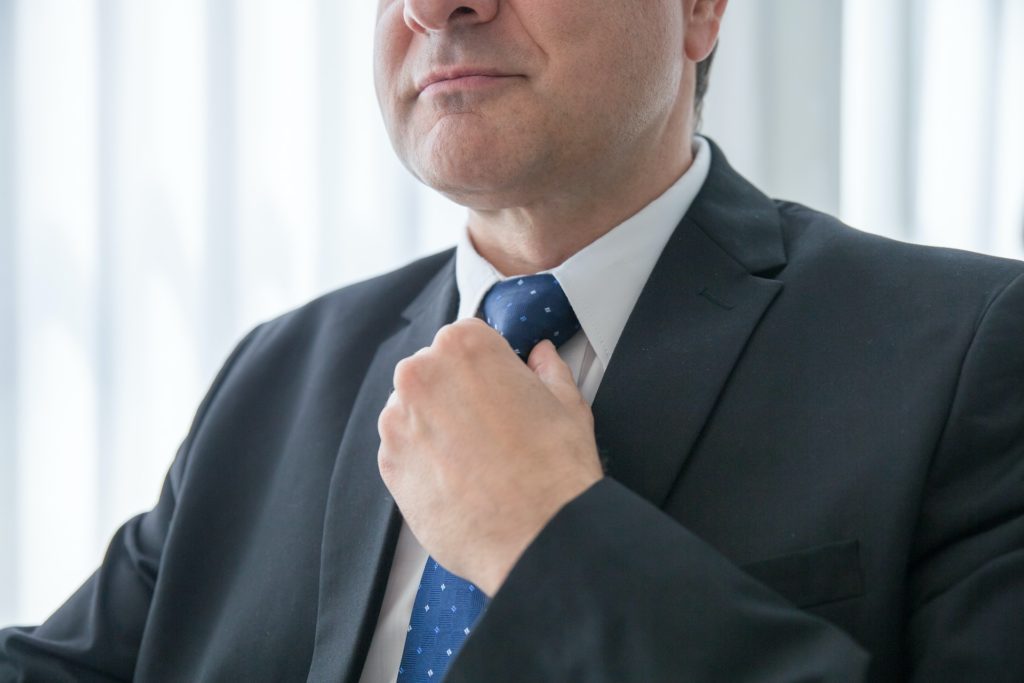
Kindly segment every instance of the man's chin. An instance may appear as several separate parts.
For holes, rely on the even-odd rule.
[[[471,185],[449,182],[443,185],[427,184],[433,189],[441,194],[451,201],[464,207],[478,211],[491,211],[518,206],[522,203],[517,200],[517,193],[509,192],[505,189],[483,184]]]
[[[496,151],[493,147],[462,149],[446,148],[443,153],[431,155],[425,164],[416,169],[416,174],[423,183],[455,202],[473,209],[490,210],[518,205],[517,198],[523,194],[528,183],[519,158]]]

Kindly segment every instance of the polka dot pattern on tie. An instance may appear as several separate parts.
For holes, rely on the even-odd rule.
[[[535,345],[544,339],[549,339],[557,348],[570,339],[580,328],[580,324],[560,284],[551,273],[509,279],[495,284],[484,297],[481,311],[486,322],[502,334],[520,357],[525,361]]]
[[[432,558],[428,558],[415,600],[397,679],[399,683],[421,683],[441,680],[452,658],[472,631],[472,626],[486,605],[487,597],[472,584],[449,572]]]

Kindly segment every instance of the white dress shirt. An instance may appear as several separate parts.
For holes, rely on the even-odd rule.
[[[559,348],[559,355],[571,369],[578,387],[588,403],[592,403],[626,322],[667,241],[703,185],[710,166],[711,148],[704,138],[695,135],[693,142],[694,160],[689,169],[664,193],[636,214],[556,267],[545,272],[553,274],[561,285],[581,324],[581,330]],[[418,542],[407,525],[403,522],[379,618],[359,683],[393,683],[396,679],[419,581],[428,555]],[[502,275],[476,251],[465,228],[456,247],[456,276],[459,299],[458,319],[475,317],[486,292],[497,282],[520,274]]]

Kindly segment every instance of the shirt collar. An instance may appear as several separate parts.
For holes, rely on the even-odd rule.
[[[666,243],[703,185],[710,167],[711,148],[704,138],[695,135],[693,142],[694,159],[689,169],[665,192],[637,213],[559,265],[547,271],[554,275],[564,290],[597,357],[606,369],[629,316]],[[465,227],[460,235],[456,251],[456,279],[460,300],[458,318],[474,317],[483,298],[493,284],[506,278],[477,252]]]

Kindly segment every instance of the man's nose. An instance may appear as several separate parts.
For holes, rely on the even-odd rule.
[[[421,33],[427,33],[445,30],[457,24],[480,24],[490,22],[497,14],[501,0],[405,0],[404,19],[411,30]]]

